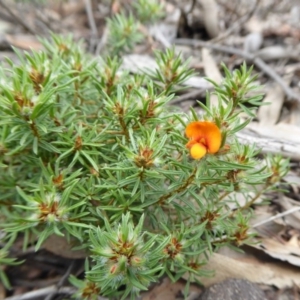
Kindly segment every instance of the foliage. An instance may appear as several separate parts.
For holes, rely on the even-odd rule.
[[[164,16],[163,4],[156,0],[140,0],[136,1],[132,1],[132,5],[130,8],[129,12],[122,10],[114,15],[113,17],[107,19],[108,34],[107,41],[107,48],[106,50],[109,55],[117,55],[119,56],[124,53],[130,52],[136,44],[143,42],[146,36],[146,30],[143,24],[147,25],[160,19]]]
[[[133,6],[136,11],[137,16],[139,20],[143,23],[148,23],[157,21],[165,15],[164,10],[164,5],[157,0],[138,0],[135,2],[133,2]]]
[[[1,244],[0,253],[0,280],[5,288],[10,289],[11,287],[8,279],[5,273],[5,267],[11,265],[9,266],[16,265],[22,263],[22,261],[18,261],[17,262],[15,258],[9,258],[9,250],[13,243],[15,239],[16,238],[14,234],[10,235],[6,235],[3,231],[1,234],[0,240]]]
[[[255,145],[241,145],[234,134],[245,127],[253,116],[253,112],[261,103],[261,95],[249,97],[249,92],[257,88],[254,78],[245,63],[232,73],[224,66],[225,78],[221,85],[213,84],[220,103],[212,107],[208,94],[206,105],[200,103],[204,114],[198,115],[192,108],[190,114],[185,114],[168,105],[183,82],[194,74],[173,48],[156,54],[157,72],[140,75],[131,75],[120,69],[121,61],[115,56],[93,59],[73,39],[53,35],[51,41],[43,41],[45,51],[22,54],[18,52],[20,64],[7,60],[9,67],[2,67],[0,87],[0,208],[1,229],[11,241],[1,251],[6,255],[0,257],[0,264],[14,263],[6,254],[18,234],[24,235],[24,250],[28,245],[29,237],[35,236],[36,251],[51,234],[75,239],[80,247],[88,252],[85,281],[71,276],[70,280],[78,289],[78,299],[94,299],[99,293],[104,296],[125,298],[129,296],[133,299],[152,282],[167,274],[174,282],[187,272],[192,280],[196,275],[207,276],[201,267],[209,258],[210,254],[225,245],[239,246],[252,241],[248,230],[252,204],[265,192],[274,189],[288,168],[287,162],[280,157],[258,160]],[[221,140],[216,151],[210,151],[209,140],[198,131],[187,139],[184,133],[187,126],[193,122],[210,123],[219,128]],[[208,148],[201,159],[192,159],[186,145],[192,142]],[[237,200],[238,194],[243,194],[246,204],[241,206]],[[240,116],[241,111],[249,116],[244,121]],[[123,25],[116,16],[115,24]],[[236,209],[231,211],[233,203]]]

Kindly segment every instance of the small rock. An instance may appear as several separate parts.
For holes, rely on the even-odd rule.
[[[263,292],[258,285],[246,280],[240,279],[229,279],[213,285],[205,290],[203,294],[200,296],[199,300],[265,300],[266,298]]]

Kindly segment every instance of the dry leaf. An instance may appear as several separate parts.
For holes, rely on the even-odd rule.
[[[256,227],[255,224],[258,224],[262,221],[270,219],[273,217],[271,212],[267,208],[258,210],[255,211],[255,217],[251,220],[252,226],[255,226],[254,230],[259,234],[258,243],[251,246],[264,252],[274,258],[289,262],[291,265],[300,266],[300,244],[298,240],[300,233],[296,230],[287,232],[286,224],[291,225],[296,225],[296,229],[300,221],[300,212],[295,210],[292,214],[287,211],[300,207],[290,202],[298,202],[283,196],[276,202],[283,207],[283,212],[276,217],[279,217]],[[284,211],[285,212],[289,213],[283,216]]]
[[[265,61],[275,60],[289,58],[297,60],[299,60],[299,57],[297,52],[292,49],[286,49],[288,48],[282,46],[274,45],[275,46],[266,47],[256,52],[256,55]]]
[[[293,107],[292,107],[290,116],[289,120],[289,124],[290,124],[300,127],[300,106],[298,102],[296,103],[294,103]]]
[[[17,48],[19,48],[25,50],[39,50],[43,49],[43,46],[42,45],[34,36],[30,35],[25,35],[21,34],[19,35],[5,35],[6,39],[7,39],[8,43]]]
[[[269,90],[266,96],[263,101],[263,103],[269,103],[271,104],[264,105],[259,107],[257,117],[258,115],[259,122],[261,126],[271,125],[275,125],[279,119],[284,101],[285,97],[285,92],[284,92],[279,84],[274,84]]]
[[[244,25],[246,30],[250,32],[260,32],[262,33],[264,29],[264,24],[262,20],[255,15],[253,15]]]
[[[259,244],[253,245],[251,246],[257,249],[258,249],[263,251],[272,257],[284,261],[286,261],[295,266],[300,266],[300,252],[299,241],[297,245],[295,245],[297,240],[298,242],[298,236],[293,237],[290,241],[280,241],[273,239],[269,238],[265,238],[261,240]]]
[[[300,177],[298,173],[291,170],[292,171],[289,171],[287,175],[283,177],[283,180],[287,182],[288,184],[293,185],[293,184],[298,186],[299,188],[300,186]]]
[[[54,0],[53,4],[55,5],[56,4],[56,7],[52,7],[58,12],[63,12],[63,16],[66,17],[70,15],[76,14],[80,13],[85,10],[85,5],[84,1],[71,1],[57,2],[57,5]]]
[[[170,3],[166,3],[165,8],[166,6],[166,16],[162,22],[157,22],[159,23],[152,24],[148,27],[149,33],[152,36],[157,40],[161,42],[165,47],[171,47],[171,45],[172,41],[176,38],[178,29],[178,24],[180,20],[181,10],[177,7],[173,5]]]
[[[186,284],[186,282],[182,281],[183,280],[175,282],[177,283],[172,283],[169,278],[164,278],[161,283],[162,284],[156,285],[149,291],[141,294],[141,299],[144,300],[154,300],[158,299],[169,300],[173,300],[177,298],[178,294],[182,294]],[[197,299],[202,291],[200,288],[195,285],[191,285],[190,287],[190,291],[189,295],[187,299]]]
[[[66,238],[55,235],[52,235],[43,243],[42,248],[56,255],[72,259],[78,259],[87,257],[87,253],[83,250],[77,250],[75,251],[71,249],[75,246],[73,243],[73,246],[71,241],[69,244]]]
[[[297,212],[294,212],[285,216],[284,216],[283,220],[285,224],[290,226],[296,229],[300,230],[300,211],[295,211]],[[283,211],[287,211],[295,207],[299,207],[299,202],[284,196],[282,196],[280,200],[276,201],[276,203],[280,205],[283,210]]]
[[[214,81],[219,84],[222,82],[223,78],[221,73],[214,58],[211,54],[209,49],[205,48],[203,48],[202,51],[202,55],[203,65],[205,73],[205,75]]]
[[[270,103],[259,107],[258,112],[258,118],[260,122],[259,122],[261,126],[271,126],[276,124],[279,119],[282,110],[282,106],[284,102],[285,96],[285,92],[284,92],[279,84],[275,84],[271,87],[270,87],[265,98],[264,97],[263,103]],[[294,74],[289,74],[284,77],[285,84],[289,85],[291,81]]]
[[[290,185],[293,190],[293,191],[295,194],[299,194],[300,188],[300,177],[298,173],[290,170],[287,175],[282,179]]]
[[[210,278],[205,278],[201,277],[197,279],[206,287],[230,278],[234,278],[245,279],[256,283],[268,285],[273,285],[279,288],[284,288],[296,286],[300,287],[300,272],[299,268],[280,262],[270,262],[266,263],[253,259],[246,262],[231,258],[220,254],[214,253],[210,258],[208,264],[202,268],[206,270],[215,270],[215,276]]]
[[[285,227],[283,224],[278,224],[275,219],[275,221],[271,220],[273,221],[266,222],[264,221],[271,219],[275,214],[273,210],[270,206],[256,206],[254,211],[254,215],[251,218],[249,224],[250,222],[251,228],[251,233],[253,232],[258,233],[259,237],[266,238],[277,236],[283,231]],[[257,224],[262,224],[260,225]]]
[[[0,38],[2,38],[2,35],[5,33],[9,32],[12,28],[13,27],[12,23],[8,22],[5,21],[0,19]]]

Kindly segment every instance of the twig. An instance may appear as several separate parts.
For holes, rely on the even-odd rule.
[[[202,89],[196,89],[198,90],[194,90],[185,94],[181,95],[177,97],[173,100],[172,100],[171,104],[177,104],[182,102],[185,101],[191,100],[204,95],[206,90]]]
[[[109,33],[109,31],[107,27],[105,27],[103,31],[102,36],[98,43],[96,48],[95,55],[97,56],[99,55],[101,51],[104,47],[107,42],[108,37]]]
[[[14,280],[14,285],[17,286],[21,286],[27,288],[36,288],[34,289],[42,288],[55,284],[61,279],[61,276],[55,276],[55,277],[47,279],[39,279],[32,281],[34,280],[28,279],[24,279],[24,280],[16,278]]]
[[[46,32],[53,31],[53,32],[57,32],[57,28],[61,28],[61,23],[60,25],[57,21],[57,19],[55,23],[50,20],[49,20],[48,16],[46,12],[41,10],[41,8],[38,8],[36,11],[35,17],[38,19],[42,27],[43,26],[46,30]],[[53,25],[53,23],[55,25],[55,29]]]
[[[282,213],[280,213],[274,216],[269,218],[266,220],[264,220],[253,225],[252,228],[255,228],[260,226],[264,224],[274,220],[282,217],[292,213],[296,212],[300,210],[300,206],[296,206],[298,207],[294,207]]]
[[[50,293],[57,292],[57,287],[56,285],[52,285],[52,286],[28,292],[21,295],[14,296],[6,298],[4,299],[7,300],[31,300],[35,298],[45,296],[49,294]],[[69,294],[70,295],[76,292],[76,289],[72,287],[63,287],[58,291],[61,293]]]
[[[231,47],[212,44],[212,43],[197,40],[185,39],[176,39],[174,44],[188,45],[196,47],[204,47],[223,52],[235,55],[240,56],[248,60],[253,62],[263,72],[278,83],[281,87],[285,93],[289,100],[296,100],[300,102],[300,95],[296,94],[273,69],[266,64],[262,59],[254,55]]]
[[[252,226],[251,227],[251,228],[255,228],[260,226],[264,224],[274,220],[292,213],[296,212],[300,210],[300,209],[299,205],[298,207],[294,207],[282,213],[280,213],[272,217],[257,223]],[[222,235],[224,236],[216,238],[212,240],[211,239],[211,243],[221,242],[227,239],[227,235]]]
[[[252,17],[258,6],[258,0],[256,0],[253,5],[251,9],[244,15],[238,20],[222,34],[211,40],[209,41],[212,42],[217,42],[221,41],[227,37],[234,31],[238,28],[241,28],[243,24],[244,24]]]
[[[228,1],[224,0],[225,1],[219,0],[217,0],[217,4],[220,6],[221,6],[226,10],[225,13],[227,15],[227,19],[232,21],[233,15],[237,16],[237,20],[243,16],[239,10],[241,4],[244,4],[242,3],[235,3],[232,1],[231,1],[232,3],[228,3]],[[240,2],[242,2],[241,0]]]
[[[52,299],[55,294],[56,296],[56,294],[63,285],[70,274],[74,266],[74,261],[72,261],[72,262],[68,268],[66,272],[59,281],[56,285],[56,291],[52,291],[54,292],[48,294],[48,296],[44,299],[46,300],[50,300]]]
[[[94,47],[98,36],[98,32],[93,14],[93,12],[91,2],[90,0],[85,0],[85,7],[88,18],[89,25],[91,29],[92,34],[91,35],[90,46],[90,50],[91,52]]]
[[[0,1],[0,6],[1,6],[19,23],[28,31],[35,35],[37,35],[37,32],[30,26],[21,18],[6,4],[1,0]]]

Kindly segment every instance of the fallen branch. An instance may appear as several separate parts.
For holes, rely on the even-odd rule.
[[[254,55],[231,47],[218,45],[207,42],[197,40],[187,39],[175,39],[175,44],[183,45],[187,45],[197,47],[204,47],[218,51],[240,56],[252,62],[263,72],[278,83],[281,87],[285,93],[289,100],[296,100],[300,102],[300,95],[294,92],[284,81],[277,73],[260,58]]]
[[[255,144],[259,148],[260,148],[262,153],[266,154],[270,153],[275,154],[280,154],[284,157],[290,158],[296,160],[300,161],[300,145],[299,143],[283,140],[279,140],[266,136],[262,136],[251,130],[245,129],[240,132],[236,133],[238,140],[243,144]]]
[[[5,300],[31,300],[40,297],[44,297],[50,293],[57,292],[57,287],[54,285],[52,285],[52,286],[28,292],[21,295],[12,296],[12,297],[5,298]],[[59,293],[67,294],[71,295],[76,292],[76,289],[72,287],[62,287],[59,291]]]
[[[50,293],[57,292],[61,294],[67,294],[71,296],[73,294],[77,291],[77,289],[73,287],[61,287],[58,292],[57,290],[57,286],[53,285],[52,286],[28,292],[23,294],[5,298],[4,300],[32,300],[36,298],[39,298],[44,297]],[[107,300],[109,299],[99,296],[96,298],[99,300]]]

